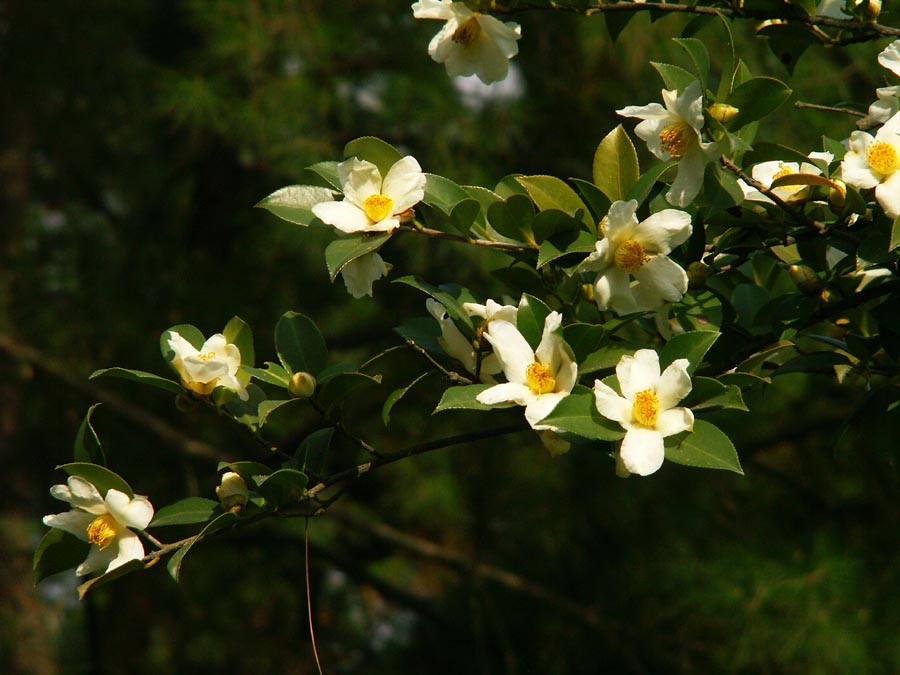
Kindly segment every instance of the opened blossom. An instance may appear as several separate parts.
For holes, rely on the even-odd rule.
[[[144,555],[144,548],[137,534],[130,529],[144,530],[153,518],[154,510],[147,497],[136,495],[132,497],[116,489],[109,489],[104,497],[91,482],[78,476],[69,476],[66,485],[54,485],[50,491],[52,496],[70,504],[71,511],[43,517],[43,524],[65,531],[92,545],[86,559],[76,569],[77,575],[85,575],[98,570],[109,572],[132,560],[140,560]]]
[[[450,77],[476,75],[485,85],[505,79],[509,71],[509,60],[518,53],[518,41],[521,36],[521,29],[518,23],[504,23],[491,16],[472,11],[462,2],[450,0],[421,0],[412,5],[414,16],[420,19],[435,19],[447,21],[441,31],[434,36],[429,45],[429,54],[435,62],[444,64]]]
[[[701,189],[708,151],[712,144],[702,142],[701,133],[704,124],[702,87],[698,81],[694,81],[679,95],[677,90],[662,90],[664,106],[657,103],[651,103],[645,106],[628,106],[615,112],[622,116],[643,119],[635,128],[636,134],[647,143],[649,150],[658,158],[664,161],[672,159],[679,160],[676,176],[666,196],[667,202],[680,207],[687,206],[697,195]]]
[[[806,162],[785,162],[777,160],[764,162],[754,165],[751,171],[752,178],[763,185],[779,198],[788,203],[802,201],[809,197],[810,190],[808,185],[788,185],[771,188],[772,183],[776,180],[786,176],[799,174],[822,175],[821,169],[814,164]],[[770,198],[741,179],[736,181],[743,192],[745,200],[773,203]],[[813,160],[821,160],[828,164],[834,159],[833,154],[828,152],[812,152],[807,156]]]
[[[596,243],[596,250],[578,267],[581,272],[597,272],[597,277],[593,285],[595,302],[602,311],[611,308],[619,315],[659,308],[665,302],[676,302],[682,298],[688,287],[688,278],[684,269],[667,256],[673,249],[688,239],[692,231],[690,214],[679,210],[667,209],[653,214],[642,222],[636,218],[637,201],[631,200],[614,202],[600,225],[605,237]]]
[[[226,340],[223,334],[219,333],[208,338],[199,350],[177,332],[169,331],[168,345],[176,354],[171,364],[178,373],[185,388],[203,397],[210,396],[216,387],[223,387],[237,393],[242,400],[249,400],[249,395],[243,383],[236,377],[241,364],[241,356],[239,348]]]
[[[545,319],[542,337],[537,349],[533,350],[525,338],[513,324],[499,319],[491,321],[484,336],[491,344],[508,381],[486,389],[476,396],[479,402],[489,406],[509,404],[525,406],[525,418],[535,430],[553,430],[553,426],[539,423],[544,417],[550,414],[560,401],[571,392],[577,381],[577,366],[569,348],[559,334],[562,318],[558,312],[551,312]]]
[[[619,459],[628,472],[644,476],[657,472],[664,460],[664,438],[693,428],[694,418],[691,409],[675,405],[693,389],[688,371],[689,363],[687,359],[676,359],[661,374],[658,354],[652,349],[640,349],[631,356],[623,356],[616,367],[616,374],[622,395],[600,380],[595,381],[594,388],[596,407],[601,415],[621,425],[626,431],[619,452]]]
[[[852,132],[849,141],[849,149],[841,162],[841,176],[846,183],[863,189],[874,188],[876,200],[889,217],[896,218],[900,213],[900,144],[900,112],[892,116],[877,132],[874,137],[867,132],[859,130]]]
[[[394,163],[383,178],[377,166],[370,162],[353,157],[338,164],[338,174],[344,196],[344,200],[320,202],[311,208],[316,217],[346,234],[361,232],[389,232],[399,227],[402,215],[423,199],[426,179],[417,160],[409,155]]]
[[[371,252],[352,260],[343,267],[340,274],[350,295],[357,299],[367,296],[373,296],[373,283],[388,274],[390,267],[377,252]]]

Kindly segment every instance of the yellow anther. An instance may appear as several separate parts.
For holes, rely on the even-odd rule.
[[[780,169],[772,178],[772,182],[785,176],[796,175],[797,172],[792,169],[782,162],[779,162]],[[806,189],[807,186],[801,185],[786,185],[776,188],[779,190],[792,193],[801,190]]]
[[[526,374],[526,378],[529,389],[535,395],[540,395],[550,393],[554,391],[556,387],[556,381],[550,370],[540,363],[536,361],[527,367]]]
[[[481,33],[482,29],[478,20],[480,13],[474,13],[471,17],[458,27],[451,37],[452,41],[463,46],[468,46],[475,42]]]
[[[98,545],[99,549],[103,550],[113,542],[116,537],[116,520],[109,514],[104,514],[95,518],[90,524],[87,529],[88,541],[92,544]]]
[[[626,240],[615,249],[614,258],[615,265],[624,271],[632,273],[641,268],[649,259],[642,245],[637,240]]]
[[[375,223],[381,222],[386,218],[391,215],[393,207],[393,200],[385,195],[379,194],[375,194],[367,197],[363,204],[363,208],[368,218]]]
[[[608,226],[609,219],[608,214],[600,220],[598,224],[598,229],[602,237],[606,237],[606,230]]]
[[[632,414],[634,421],[639,424],[646,427],[654,428],[657,422],[659,413],[659,400],[653,389],[648,389],[637,393],[634,400]]]
[[[672,158],[679,158],[683,155],[694,136],[694,130],[689,124],[683,121],[679,121],[665,126],[659,133],[662,149],[669,153]]]
[[[198,358],[204,361],[208,361],[214,358],[216,353],[212,352],[203,352],[196,354]]]
[[[868,146],[866,150],[866,158],[869,166],[877,172],[886,176],[891,174],[896,171],[900,163],[896,149],[890,144],[880,141],[876,141]]]

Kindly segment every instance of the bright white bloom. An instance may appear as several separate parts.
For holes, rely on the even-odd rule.
[[[319,219],[346,234],[361,232],[389,232],[399,227],[401,215],[423,199],[426,179],[417,160],[409,155],[394,164],[383,178],[377,166],[367,161],[353,157],[338,164],[338,174],[344,196],[344,200],[323,202],[314,205],[311,210]]]
[[[653,214],[639,223],[635,214],[638,202],[631,200],[614,202],[600,226],[606,236],[596,243],[596,249],[579,267],[579,271],[595,271],[599,273],[594,285],[594,296],[599,308],[604,310],[610,307],[619,315],[659,308],[665,302],[676,302],[682,298],[688,287],[688,278],[685,270],[667,256],[672,249],[687,240],[692,231],[690,214],[670,208]]]
[[[557,312],[552,312],[546,317],[541,341],[537,350],[533,350],[514,324],[498,319],[491,321],[484,336],[492,345],[508,381],[486,389],[476,397],[479,402],[491,406],[513,403],[525,407],[525,418],[535,430],[554,430],[551,425],[539,424],[540,420],[549,415],[560,401],[571,392],[577,380],[577,366],[567,345],[557,332],[561,326],[562,316]]]
[[[516,326],[518,307],[510,305],[501,305],[492,299],[488,299],[484,305],[477,303],[464,303],[462,308],[471,316],[477,316],[484,320],[481,326],[486,326],[486,322],[496,319],[504,320]]]
[[[78,476],[69,476],[66,485],[54,485],[49,492],[54,498],[70,503],[71,511],[43,517],[43,524],[60,529],[92,544],[87,559],[76,568],[77,575],[85,575],[97,570],[108,572],[132,560],[138,560],[144,557],[143,545],[137,535],[128,528],[143,530],[150,522],[155,511],[146,497],[136,495],[132,498],[118,490],[110,489],[104,498],[92,483]]]
[[[692,385],[687,369],[690,362],[686,359],[676,359],[660,374],[659,356],[654,350],[640,349],[632,356],[623,356],[615,369],[622,396],[600,380],[595,381],[594,389],[597,408],[601,415],[620,424],[626,431],[619,453],[623,465],[628,472],[644,476],[657,472],[664,460],[664,438],[693,428],[694,418],[691,409],[674,406],[691,391]]]
[[[477,75],[480,80],[487,84],[505,79],[509,70],[509,60],[518,53],[517,41],[521,36],[521,29],[518,23],[504,23],[491,16],[472,11],[464,3],[451,0],[421,0],[412,5],[415,17],[421,19],[439,19],[447,22],[440,32],[429,43],[429,54],[436,63],[444,63],[449,76]]]
[[[172,365],[178,373],[184,387],[201,396],[209,396],[215,388],[220,386],[238,393],[239,397],[245,401],[250,398],[243,383],[236,377],[241,364],[241,355],[238,346],[227,342],[226,338],[219,332],[205,341],[200,350],[197,349],[177,332],[171,330],[168,345],[175,353]]]
[[[900,147],[900,112],[889,119],[874,137],[867,132],[858,130],[851,133],[849,144],[849,149],[841,163],[842,178],[846,183],[863,189],[874,188],[876,200],[889,217],[896,218],[900,213]]]
[[[895,40],[882,51],[877,58],[878,63],[900,77],[900,40]]]
[[[371,252],[354,259],[345,265],[341,272],[347,291],[356,299],[373,295],[373,282],[388,274],[390,267],[377,252]]]
[[[876,89],[876,94],[877,100],[871,104],[868,109],[868,114],[863,118],[857,121],[857,126],[861,129],[868,129],[883,124],[900,110],[900,86],[896,85]]]
[[[706,152],[713,144],[701,142],[701,132],[704,123],[703,108],[703,93],[699,81],[693,81],[679,96],[677,90],[661,90],[665,107],[656,102],[643,106],[628,106],[615,112],[622,116],[639,118],[643,120],[635,128],[636,134],[647,143],[649,150],[658,158],[664,161],[675,158],[679,160],[676,177],[666,197],[670,204],[685,207],[696,197],[702,187],[703,175],[707,159]]]
[[[753,166],[751,173],[753,179],[771,189],[771,185],[776,179],[789,175],[802,174],[821,175],[823,171],[817,166],[810,163],[784,162],[776,160],[759,163]],[[772,192],[786,202],[804,201],[809,195],[809,186],[799,185],[788,185],[773,189]],[[745,183],[741,178],[736,181],[743,192],[745,200],[773,203],[769,197]],[[824,160],[828,165],[833,159],[833,154],[826,152],[814,152],[807,155],[812,160]]]

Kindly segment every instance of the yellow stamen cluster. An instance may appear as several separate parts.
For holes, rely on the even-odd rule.
[[[662,149],[669,153],[672,158],[680,158],[685,152],[694,136],[694,129],[686,122],[680,121],[666,125],[659,133]]]
[[[386,218],[391,215],[393,207],[393,200],[385,195],[379,194],[375,194],[367,197],[363,204],[363,209],[367,217],[375,223],[381,222]]]
[[[196,354],[198,358],[204,361],[208,361],[214,358],[216,353],[212,352],[203,352]]]
[[[116,536],[115,519],[109,514],[104,514],[95,518],[90,524],[87,529],[88,541],[92,544],[96,544],[102,550],[109,546],[114,540]]]
[[[870,167],[879,173],[887,176],[897,170],[900,163],[896,149],[891,144],[880,141],[876,141],[868,146],[866,150],[866,159]]]
[[[660,405],[658,397],[652,389],[648,389],[637,393],[635,397],[632,410],[632,414],[634,421],[643,426],[653,428],[655,427],[658,419]]]
[[[624,271],[632,273],[640,269],[649,259],[641,243],[635,240],[626,240],[615,249],[614,258],[615,265]]]
[[[458,27],[451,37],[452,41],[463,46],[469,46],[474,43],[481,33],[482,29],[478,21],[479,13],[473,13],[475,14]]]
[[[556,381],[550,370],[540,363],[536,361],[527,367],[526,376],[527,384],[531,392],[535,395],[539,395],[551,393],[556,389]]]
[[[772,178],[772,182],[785,176],[797,174],[796,172],[782,162],[779,162],[780,169]],[[784,192],[796,192],[805,188],[807,186],[801,185],[788,185],[784,186],[780,186],[778,189]]]

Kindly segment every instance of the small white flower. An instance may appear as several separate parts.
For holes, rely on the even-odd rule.
[[[347,263],[341,271],[341,274],[348,292],[356,299],[373,295],[373,282],[388,274],[390,267],[377,252],[370,252]]]
[[[92,483],[78,476],[69,476],[66,485],[54,485],[50,491],[54,498],[70,503],[71,511],[43,517],[43,524],[61,529],[92,545],[87,558],[76,569],[77,575],[85,575],[97,570],[108,572],[132,560],[140,560],[144,555],[144,549],[139,537],[128,528],[145,529],[155,513],[147,497],[136,495],[132,498],[118,490],[110,489],[104,498]]]
[[[249,400],[249,395],[243,383],[236,377],[241,364],[241,355],[238,347],[230,342],[220,333],[214,335],[207,339],[199,350],[175,331],[171,331],[168,341],[169,346],[175,353],[172,365],[178,373],[185,388],[201,396],[209,396],[215,388],[220,386],[236,392],[243,401]]]
[[[690,214],[670,208],[653,214],[640,223],[635,214],[638,202],[631,200],[614,202],[601,224],[605,237],[596,243],[596,250],[579,265],[579,271],[597,271],[598,276],[594,284],[594,297],[601,311],[611,307],[618,315],[657,309],[665,302],[676,302],[682,298],[688,287],[688,278],[685,270],[667,256],[672,249],[687,240],[692,231]]]
[[[676,359],[660,374],[659,357],[654,350],[640,349],[632,356],[623,356],[615,369],[622,396],[598,379],[594,386],[596,406],[601,415],[620,424],[626,431],[619,453],[622,465],[628,472],[644,476],[657,472],[664,460],[664,438],[693,428],[694,417],[691,409],[674,406],[692,390],[691,380],[687,371],[688,359]]]
[[[703,94],[699,81],[693,81],[679,96],[677,90],[661,90],[665,107],[656,102],[643,106],[628,106],[615,112],[622,116],[643,119],[635,128],[636,135],[647,142],[649,150],[658,158],[664,161],[675,158],[679,161],[676,177],[665,199],[673,205],[685,207],[694,199],[701,189],[705,166],[708,161],[706,152],[713,144],[701,142],[701,132],[704,123],[703,108]]]
[[[438,341],[440,345],[448,355],[461,362],[469,373],[476,374],[477,356],[473,343],[467,339],[448,315],[444,306],[433,299],[427,299],[426,308],[440,325],[442,334]],[[471,316],[478,316],[485,320],[481,324],[482,331],[488,327],[490,320],[501,319],[515,325],[518,308],[514,306],[502,305],[488,298],[485,305],[474,303],[463,303],[463,309]],[[494,383],[495,379],[491,376],[501,372],[502,367],[496,354],[488,354],[483,356],[480,369],[480,375],[483,382]]]
[[[510,305],[502,305],[489,298],[484,305],[477,303],[463,303],[464,310],[471,316],[481,317],[484,321],[481,325],[486,327],[488,322],[494,319],[504,320],[516,326],[518,307]]]
[[[506,79],[509,69],[509,60],[519,52],[517,42],[521,36],[521,27],[515,23],[504,23],[491,16],[472,11],[464,3],[451,0],[421,0],[412,5],[415,17],[421,19],[439,19],[447,22],[440,32],[429,43],[429,54],[436,63],[444,63],[449,76],[477,75],[480,80],[486,84]]]
[[[865,117],[857,121],[858,128],[865,130],[883,124],[900,110],[900,85],[877,88],[876,93],[877,100],[870,105]]]
[[[338,164],[338,174],[344,196],[342,201],[321,202],[312,206],[312,211],[319,219],[346,234],[361,232],[389,232],[399,227],[401,215],[423,199],[426,179],[417,161],[412,156],[406,156],[394,164],[383,178],[377,166],[367,161],[353,157]]]
[[[889,217],[896,218],[900,213],[900,144],[900,112],[890,118],[874,137],[866,132],[857,130],[851,133],[848,150],[841,163],[842,178],[846,183],[863,189],[874,188],[876,200]]]
[[[540,420],[549,415],[560,401],[571,392],[577,381],[577,366],[568,347],[557,332],[561,326],[562,316],[557,312],[552,312],[546,317],[541,341],[537,350],[533,350],[515,326],[507,321],[496,319],[491,322],[484,336],[492,345],[508,381],[486,389],[477,396],[477,400],[485,405],[492,406],[511,403],[525,407],[525,418],[535,430],[554,430],[551,425],[539,424]]]
[[[821,175],[823,171],[817,166],[810,163],[784,162],[777,160],[764,162],[754,165],[751,172],[752,178],[770,189],[772,184],[776,179],[789,175],[802,174]],[[785,202],[795,202],[807,199],[810,191],[809,186],[799,185],[786,185],[770,190]],[[773,203],[769,197],[745,183],[741,178],[736,181],[743,192],[745,200]],[[810,159],[822,160],[829,164],[833,159],[833,154],[825,152],[813,152],[808,155]]]

